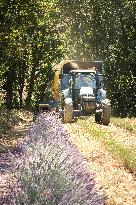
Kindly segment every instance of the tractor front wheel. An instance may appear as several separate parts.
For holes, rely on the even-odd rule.
[[[73,105],[71,101],[67,102],[69,101],[66,101],[64,107],[64,122],[67,123],[71,123],[73,120]]]
[[[108,99],[104,99],[106,100],[103,100],[102,105],[102,110],[101,121],[104,125],[108,125],[110,122],[110,103]]]
[[[95,113],[95,122],[97,123],[101,123],[101,117],[102,113],[101,110],[96,110]]]

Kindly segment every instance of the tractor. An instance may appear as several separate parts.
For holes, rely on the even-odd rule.
[[[106,92],[103,88],[103,62],[101,61],[88,62],[78,61],[71,61],[67,60],[60,63],[57,67],[54,78],[54,99],[56,111],[60,113],[63,118],[65,123],[69,123],[73,121],[74,117],[79,116],[90,115],[95,114],[95,121],[102,124],[107,125],[110,123],[110,101],[106,97]]]

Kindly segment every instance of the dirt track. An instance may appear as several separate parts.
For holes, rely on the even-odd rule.
[[[23,141],[25,133],[29,128],[30,124],[32,120],[32,116],[30,114],[26,114],[28,115],[21,117],[25,120],[22,122],[21,122],[16,126],[14,128],[15,133],[13,134],[19,133],[19,139],[16,139],[12,141],[12,153],[4,152],[6,153],[0,153],[0,205],[13,205],[14,203],[14,196],[13,198],[14,191],[12,190],[15,190],[17,185],[16,182],[15,178],[14,178],[12,173],[14,169],[15,164],[14,161],[16,158],[16,163],[20,158],[20,151],[16,145],[20,142]]]
[[[112,155],[110,153],[106,148],[103,143],[91,137],[90,133],[85,132],[85,130],[79,126],[78,122],[70,124],[65,124],[65,126],[68,131],[70,135],[70,139],[77,147],[80,150],[84,157],[85,162],[90,170],[93,171],[96,177],[97,182],[104,187],[106,194],[108,197],[108,205],[135,205],[136,203],[136,178],[127,170],[125,170],[124,166],[121,161],[117,160],[119,159],[114,159]],[[136,136],[129,136],[131,135],[127,133],[129,132],[124,132],[123,129],[118,128],[113,125],[112,124],[108,126],[98,125],[94,123],[94,125],[108,133],[122,143],[129,145],[134,145],[136,137]]]

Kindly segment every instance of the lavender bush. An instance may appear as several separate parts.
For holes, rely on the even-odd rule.
[[[105,204],[105,198],[101,190],[97,188],[93,175],[89,173],[84,165],[82,156],[76,148],[68,139],[68,135],[63,125],[56,115],[49,113],[41,114],[30,130],[28,135],[28,139],[23,145],[23,155],[20,163],[17,170],[17,178],[20,185],[21,191],[15,194],[14,199],[14,204],[21,205],[25,204],[30,205],[34,204],[35,205],[101,205]]]

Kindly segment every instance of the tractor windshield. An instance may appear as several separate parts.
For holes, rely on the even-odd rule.
[[[96,83],[95,74],[87,73],[78,73],[77,75],[76,73],[75,82],[75,89],[80,89],[82,87],[91,87],[92,89],[96,89]]]

